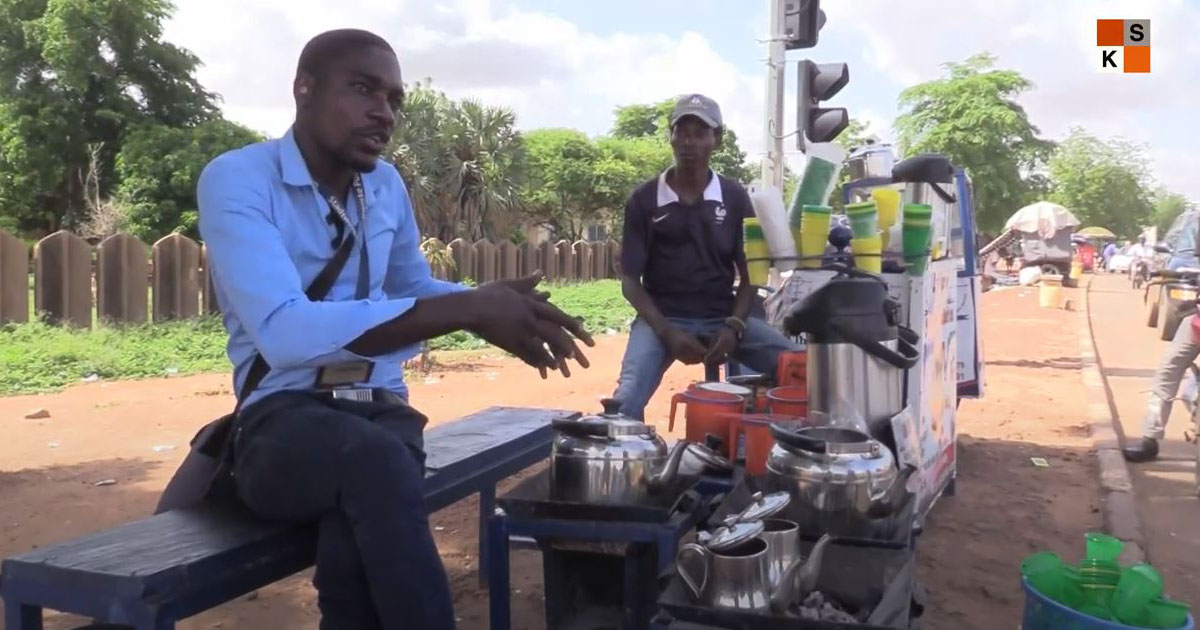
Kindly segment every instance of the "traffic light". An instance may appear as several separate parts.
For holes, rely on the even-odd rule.
[[[822,101],[830,99],[848,84],[849,78],[848,64],[844,63],[817,64],[809,60],[801,60],[798,64],[799,75],[798,130],[800,130],[798,145],[803,150],[805,136],[813,143],[830,142],[847,127],[849,120],[846,108],[822,108],[818,106]]]
[[[811,48],[817,45],[819,32],[825,23],[825,15],[819,6],[819,0],[782,0],[783,14],[783,32],[786,50]]]

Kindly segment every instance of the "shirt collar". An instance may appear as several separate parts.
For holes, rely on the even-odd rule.
[[[315,183],[308,169],[294,136],[294,128],[290,127],[280,141],[280,164],[283,183],[293,186],[304,187],[311,186],[315,189]],[[385,178],[372,177],[376,173],[362,173],[365,200],[369,206],[376,200],[376,190]],[[378,164],[379,167],[391,167],[391,164]]]
[[[671,170],[669,169],[660,174],[657,184],[657,206],[662,207],[672,203],[678,203],[680,200],[677,193],[673,190],[667,182],[667,173]],[[712,169],[709,169],[710,179],[703,193],[703,199],[707,201],[712,201],[723,204],[723,197],[719,178]]]

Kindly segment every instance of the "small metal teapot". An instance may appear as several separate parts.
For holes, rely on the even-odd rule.
[[[552,447],[550,477],[552,497],[559,500],[600,504],[647,504],[657,495],[676,489],[710,469],[718,470],[732,468],[729,461],[706,446],[681,440],[669,450],[663,438],[657,434],[654,427],[619,413],[620,402],[613,399],[604,399],[604,413],[575,420],[556,419],[551,423],[557,433]]]

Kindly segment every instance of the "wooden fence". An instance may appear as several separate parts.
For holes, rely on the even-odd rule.
[[[20,240],[0,230],[0,324],[27,322],[30,316],[30,283],[32,275],[34,311],[49,323],[89,329],[94,322],[139,323],[184,319],[219,311],[208,274],[203,245],[180,234],[170,235],[149,246],[129,234],[114,235],[94,246],[69,231],[58,231],[35,243],[30,274],[30,249]],[[497,244],[483,239],[472,244],[459,238],[447,245],[435,240],[425,243],[431,251],[449,251],[454,262],[454,269],[434,267],[440,278],[459,281],[469,277],[478,283],[517,278],[540,269],[550,282],[572,282],[617,277],[615,264],[619,257],[618,242],[566,242],[517,245],[508,241]]]

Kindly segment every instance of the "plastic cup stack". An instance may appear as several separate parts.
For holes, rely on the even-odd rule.
[[[767,284],[769,276],[770,263],[769,259],[770,253],[760,222],[757,218],[745,218],[743,224],[743,231],[744,249],[746,256],[751,285],[762,286]]]
[[[888,188],[877,188],[871,191],[871,195],[876,207],[879,229],[883,237],[883,245],[885,249],[889,246],[890,231],[900,217],[901,195],[899,191]]]
[[[931,233],[932,206],[925,204],[907,204],[904,208],[902,227],[903,255],[908,267],[909,274],[915,276],[922,276],[925,272],[929,256],[929,248]]]
[[[823,205],[803,205],[801,221],[801,240],[800,253],[802,257],[801,266],[807,268],[819,268],[821,264],[820,257],[824,254],[829,235],[831,208]]]

